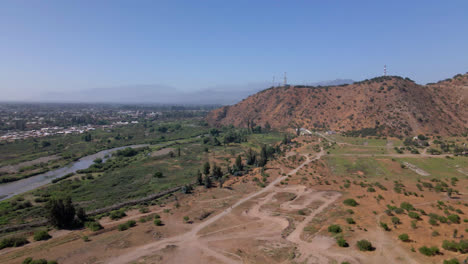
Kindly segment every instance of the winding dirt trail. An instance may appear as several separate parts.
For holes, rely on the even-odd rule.
[[[208,247],[206,241],[202,241],[201,236],[197,234],[203,229],[229,214],[236,208],[246,202],[251,200],[256,197],[266,193],[271,192],[265,199],[263,203],[259,203],[250,210],[250,216],[265,219],[279,223],[283,226],[285,225],[284,219],[277,219],[277,217],[271,217],[260,211],[261,205],[269,201],[277,193],[276,186],[278,184],[289,176],[295,174],[306,165],[313,161],[321,158],[326,153],[323,149],[312,159],[307,156],[305,161],[294,169],[290,171],[287,175],[279,177],[270,183],[268,186],[241,199],[229,208],[199,224],[188,232],[180,235],[164,239],[136,248],[131,251],[110,260],[106,263],[115,264],[120,264],[129,263],[145,256],[155,254],[160,250],[170,245],[175,245],[180,248],[189,249],[192,251],[196,248],[201,249],[205,255],[211,256],[219,260],[224,263],[240,263],[240,260],[235,260]],[[181,263],[193,260],[192,254],[180,254],[177,258],[177,262]],[[337,195],[335,199],[331,199],[326,203],[320,207],[321,210],[317,210],[313,215],[317,214],[338,198]]]

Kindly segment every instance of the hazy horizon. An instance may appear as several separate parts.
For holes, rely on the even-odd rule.
[[[196,2],[182,1],[159,2],[147,1],[132,2],[120,1],[85,1],[75,2],[47,1],[37,2],[3,1],[0,5],[0,31],[4,40],[0,42],[0,89],[3,101],[84,101],[143,102],[142,98],[150,102],[209,102],[229,104],[259,90],[270,87],[275,76],[275,83],[282,83],[285,71],[291,84],[306,84],[338,79],[351,79],[357,81],[383,75],[383,66],[387,65],[388,74],[408,77],[419,83],[435,82],[468,71],[467,35],[463,33],[468,23],[464,10],[468,9],[467,1],[452,1],[446,5],[437,1],[351,2],[314,2],[297,4],[266,1],[239,1],[232,3],[213,1]],[[121,87],[127,87],[130,91],[124,92]]]

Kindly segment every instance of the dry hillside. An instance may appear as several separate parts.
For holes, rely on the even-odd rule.
[[[366,80],[349,85],[322,87],[291,86],[270,88],[251,96],[232,106],[226,106],[211,112],[207,118],[208,123],[218,126],[229,125],[244,127],[254,124],[264,126],[268,123],[273,128],[281,128],[302,126],[307,128],[328,129],[339,131],[359,131],[366,135],[372,134],[397,135],[412,135],[420,133],[431,134],[462,134],[468,129],[468,73],[433,84],[420,85],[407,78],[395,76],[378,77],[370,80]]]

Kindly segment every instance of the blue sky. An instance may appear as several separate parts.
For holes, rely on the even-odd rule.
[[[274,75],[279,79],[286,70],[291,84],[343,78],[358,80],[381,75],[383,66],[387,63],[389,74],[407,76],[421,83],[435,81],[468,71],[468,15],[468,1],[253,1],[142,1],[40,1],[0,0],[0,89],[4,100],[23,100],[47,91],[69,91],[105,87],[151,84],[167,85],[182,90],[198,90],[214,86],[219,87],[270,81]]]

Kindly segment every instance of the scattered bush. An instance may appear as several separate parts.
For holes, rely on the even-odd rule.
[[[455,214],[450,214],[452,215],[447,216],[448,220],[452,223],[459,224],[460,222],[460,218],[459,216]]]
[[[27,258],[21,263],[26,264],[57,264],[57,261],[53,260],[48,261],[44,259],[41,259],[33,260],[33,258],[29,257]]]
[[[386,223],[380,222],[380,226],[386,231],[390,231],[390,229]]]
[[[27,239],[23,237],[8,237],[10,238],[5,238],[0,241],[0,250],[4,248],[11,247],[19,247],[29,243]]]
[[[437,246],[430,247],[424,246],[419,248],[419,252],[424,255],[429,256],[434,256],[440,253],[440,251]]]
[[[456,252],[458,249],[458,244],[454,241],[452,241],[444,240],[442,244],[442,248],[446,250],[452,251]]]
[[[402,202],[400,205],[401,208],[409,212],[410,211],[415,210],[415,209],[412,204],[411,204],[407,202]]]
[[[372,246],[371,242],[370,242],[367,240],[361,240],[357,242],[357,246],[360,251],[370,251],[374,250],[373,246]]]
[[[120,209],[121,210],[115,210],[111,212],[110,212],[109,216],[111,220],[117,220],[122,218],[126,216],[126,214],[124,210]]]
[[[401,222],[399,218],[395,216],[394,215],[391,219],[391,220],[394,225],[401,224]]]
[[[336,234],[341,233],[342,231],[341,227],[338,225],[330,225],[328,228],[328,232]]]
[[[336,238],[338,239],[336,240],[339,247],[348,247],[349,245],[343,237],[338,237],[340,238]]]
[[[94,221],[89,221],[91,222],[86,222],[85,225],[87,228],[94,232],[99,230],[103,229],[102,225],[99,224],[101,223]]]
[[[409,212],[408,215],[409,217],[414,219],[419,220],[420,218],[419,214],[415,212]]]
[[[354,199],[350,198],[343,201],[343,202],[345,205],[354,207],[358,205],[359,205]]]
[[[449,260],[445,260],[444,259],[443,264],[460,264],[460,263],[457,259],[453,258]]]
[[[51,237],[47,231],[45,230],[39,230],[41,231],[36,231],[34,234],[34,240],[36,241],[47,240],[51,238]]]
[[[136,221],[132,220],[127,221],[126,223],[122,224],[119,225],[118,228],[119,231],[123,231],[135,226],[136,225]]]
[[[408,234],[404,233],[400,235],[399,236],[398,238],[402,241],[405,242],[409,242],[410,240]]]
[[[159,219],[155,219],[154,222],[154,224],[157,226],[162,226],[163,225],[163,221],[162,223],[161,219],[157,218]]]
[[[346,218],[346,222],[349,224],[356,224],[356,223],[353,218]]]

